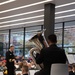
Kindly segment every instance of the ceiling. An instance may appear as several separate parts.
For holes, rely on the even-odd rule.
[[[54,3],[56,5],[55,10],[55,23],[60,22],[66,21],[75,20],[75,0],[0,0],[0,30],[14,28],[22,27],[33,26],[38,25],[42,25],[44,24],[43,20],[44,22],[44,4],[49,3]],[[5,2],[6,2],[5,4],[1,4]]]

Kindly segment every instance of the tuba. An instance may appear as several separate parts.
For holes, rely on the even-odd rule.
[[[30,49],[30,55],[32,58],[32,59],[34,62],[37,68],[40,69],[44,67],[43,64],[38,64],[40,65],[36,64],[36,62],[35,58],[37,53],[41,54],[40,53],[41,49],[45,47],[49,47],[49,46],[45,38],[44,33],[45,30],[44,30],[40,32],[39,32],[35,35],[28,41],[32,42],[33,42],[33,43],[36,47]]]

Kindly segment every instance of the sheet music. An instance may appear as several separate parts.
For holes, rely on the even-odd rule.
[[[71,54],[67,54],[67,57],[69,64],[75,63],[75,55]]]

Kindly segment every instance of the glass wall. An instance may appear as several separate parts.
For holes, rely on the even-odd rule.
[[[25,28],[25,31],[24,31],[24,28],[18,28],[18,29],[10,29],[10,30],[0,31],[0,47],[1,47],[0,49],[0,54],[1,56],[5,56],[6,51],[9,49],[9,45],[14,45],[15,47],[14,53],[16,56],[23,56],[24,53],[24,57],[29,58],[30,57],[30,53],[29,52],[31,48],[33,48],[34,47],[34,44],[32,42],[29,41],[30,38],[34,36],[35,34],[37,34],[38,31],[40,31],[42,29],[42,26],[28,27],[28,28]],[[25,34],[24,33],[25,32]],[[11,37],[9,38],[9,37]],[[26,41],[24,42],[24,41]],[[10,41],[9,40],[10,40]],[[2,46],[2,47],[1,46]],[[2,48],[2,49],[1,49]]]
[[[67,53],[70,53],[68,52],[73,53],[74,52],[75,54],[75,21],[70,21],[70,22],[56,23],[55,26],[55,33],[57,36],[58,43],[57,41],[57,43],[59,47],[62,47],[64,48]],[[64,46],[62,46],[62,45],[63,45]]]
[[[0,31],[0,54],[1,56],[5,56],[6,51],[8,50],[9,44],[9,30],[4,30],[6,31]]]
[[[62,23],[58,23],[56,24],[55,25],[55,33],[57,37],[57,41],[58,39],[57,44],[59,47],[62,47]]]
[[[74,52],[75,54],[75,21],[71,21],[73,22],[67,22],[65,23],[64,32],[64,47],[67,53],[68,52]]]
[[[23,32],[24,34],[23,28],[19,28],[21,29],[15,29],[11,30],[10,38],[11,36],[10,41],[10,45],[14,45],[15,46],[15,50],[14,51],[15,55],[20,56],[24,55],[23,54],[23,36],[24,38]]]
[[[38,31],[42,30],[43,26],[39,25],[41,26],[38,26],[26,27],[24,32],[24,28],[13,29],[0,31],[0,48],[1,46],[0,51],[0,55],[5,56],[5,54],[9,47],[9,43],[11,45],[12,43],[15,47],[15,50],[14,51],[15,55],[20,56],[24,55],[27,59],[28,58],[30,57],[30,53],[29,52],[31,48],[35,47],[35,45],[31,42],[28,40],[35,35]],[[75,52],[75,21],[73,21],[69,22],[57,23],[55,25],[55,33],[57,36],[57,40],[58,40],[57,44],[59,47],[63,47],[64,48],[66,52]],[[10,32],[10,36],[9,34]],[[9,40],[10,38],[10,42]]]

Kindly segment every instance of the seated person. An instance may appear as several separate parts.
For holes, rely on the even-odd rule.
[[[29,69],[28,71],[28,66],[24,65],[26,66],[22,66],[22,75],[28,75]],[[21,75],[19,72],[17,75]]]
[[[7,75],[8,71],[7,73],[6,61],[7,60],[3,60],[2,63],[3,71],[3,75]]]
[[[68,67],[69,75],[75,75],[72,70],[72,65],[68,65]]]
[[[72,64],[73,70],[72,68],[74,75],[75,73],[75,63]]]

